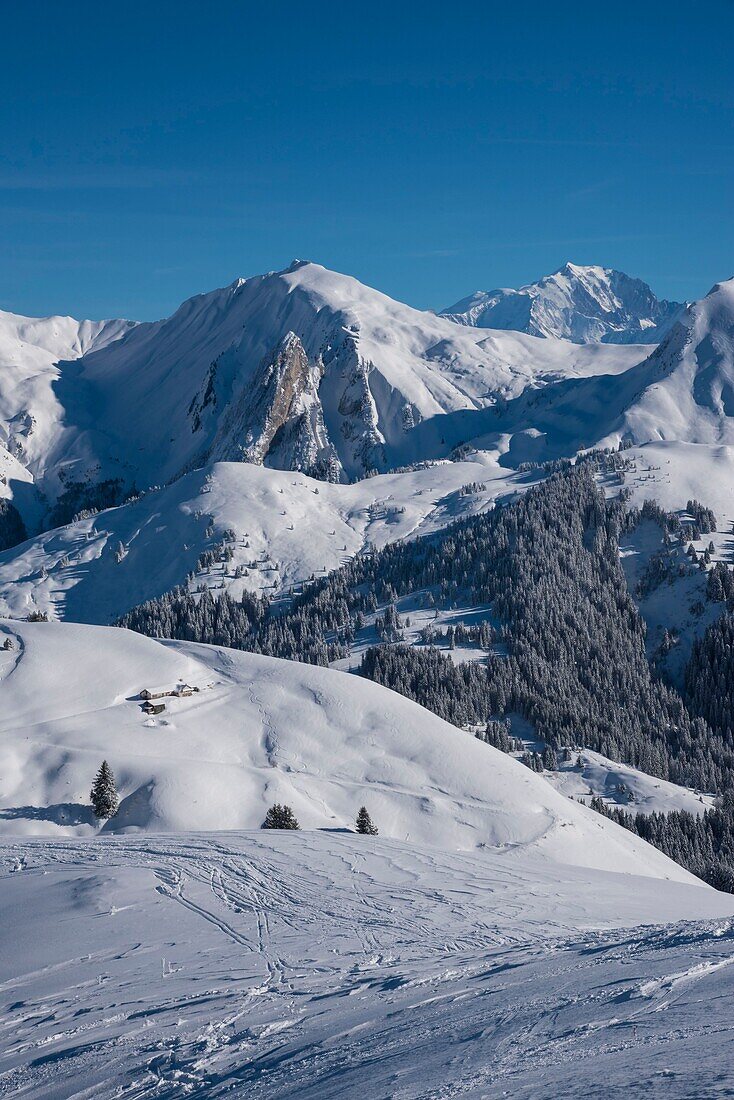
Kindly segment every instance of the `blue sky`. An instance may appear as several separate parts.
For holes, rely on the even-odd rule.
[[[0,307],[30,314],[119,315],[148,319],[164,315],[192,294],[305,257],[349,273],[415,306],[440,309],[476,288],[519,285],[572,261],[615,266],[646,279],[661,296],[698,297],[716,280],[734,275],[734,85],[731,56],[734,3],[712,0],[704,6],[623,1],[614,6],[533,3],[449,9],[445,4],[348,3],[136,2],[118,4],[42,2],[4,5],[0,110]]]

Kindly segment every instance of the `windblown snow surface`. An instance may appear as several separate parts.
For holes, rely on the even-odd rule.
[[[339,672],[193,644],[158,642],[112,628],[4,622],[15,647],[3,652],[0,746],[4,838],[0,842],[0,1093],[15,1097],[392,1097],[613,1095],[714,1096],[734,1086],[727,1068],[731,1007],[727,968],[734,959],[734,898],[716,893],[632,835],[555,791],[541,776],[384,688]],[[88,785],[103,754],[116,771],[123,803],[114,827],[96,836],[86,805]],[[164,714],[146,719],[135,696],[142,686],[165,690],[185,682],[201,690],[187,698],[167,699]],[[303,826],[299,833],[263,833],[257,828],[272,801],[290,802]],[[350,832],[356,808],[367,805],[382,835],[362,838]]]
[[[3,842],[0,900],[0,1036],[0,1089],[6,1096],[42,1098],[159,1098],[240,1096],[272,1098],[433,1098],[458,1096],[532,1098],[633,1096],[699,1098],[732,1094],[733,898],[698,886],[566,866],[517,850],[471,854],[337,832],[288,833],[253,832],[113,837],[91,841],[32,839]]]

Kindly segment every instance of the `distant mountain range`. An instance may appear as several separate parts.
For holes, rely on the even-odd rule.
[[[540,337],[557,337],[581,344],[598,342],[618,344],[659,342],[685,308],[685,304],[658,299],[647,284],[616,270],[595,266],[580,266],[569,262],[555,272],[519,289],[498,289],[491,291],[476,291],[441,313],[459,324],[475,327],[518,331]]]
[[[344,483],[426,461],[455,459],[474,451],[510,470],[528,461],[571,456],[584,447],[665,440],[707,444],[734,443],[734,281],[718,284],[704,300],[689,307],[658,301],[644,284],[607,269],[567,267],[530,288],[504,293],[506,303],[523,302],[539,335],[455,323],[459,313],[443,316],[413,309],[349,277],[297,260],[285,270],[245,279],[186,301],[171,317],[151,324],[126,321],[78,322],[68,318],[28,319],[0,312],[0,498],[13,502],[30,534],[62,524],[86,509],[114,506],[136,491],[172,483],[186,473],[222,462],[248,463],[306,474],[319,480]],[[656,349],[626,342],[634,331],[647,341],[668,327]],[[493,314],[487,309],[465,316],[487,326]],[[550,305],[563,294],[580,309]],[[591,300],[608,327],[592,317]],[[587,305],[585,330],[580,311],[582,301]]]

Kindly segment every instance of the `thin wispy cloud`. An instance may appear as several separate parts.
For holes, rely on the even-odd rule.
[[[124,166],[106,166],[68,172],[63,170],[43,169],[22,169],[0,166],[0,191],[31,191],[120,190],[145,189],[190,183],[197,178],[195,173],[187,170]]]
[[[602,193],[618,183],[616,179],[608,178],[591,183],[583,187],[571,190],[567,194],[568,199],[575,200],[596,195]]]

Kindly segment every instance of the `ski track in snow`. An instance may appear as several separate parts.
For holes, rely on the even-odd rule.
[[[2,843],[0,1013],[0,1095],[33,1098],[264,1097],[530,1097],[634,1095],[676,1097],[731,1096],[734,1080],[724,1053],[732,1035],[730,965],[734,960],[733,901],[704,889],[651,882],[634,900],[639,880],[596,872],[550,872],[507,856],[446,853],[351,835],[245,833]],[[630,931],[612,927],[623,895],[629,916],[645,924]],[[707,919],[661,926],[660,919],[699,910]],[[26,916],[13,927],[7,918],[18,906]],[[11,873],[20,856],[24,870]]]

